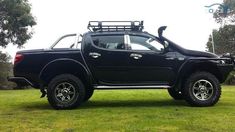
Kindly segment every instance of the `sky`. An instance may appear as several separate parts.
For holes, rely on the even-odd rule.
[[[47,48],[62,35],[73,33],[83,33],[87,31],[87,27],[88,21],[95,20],[100,20],[98,21],[107,20],[111,21],[114,20],[144,20],[144,29],[150,33],[156,35],[159,27],[162,26],[168,26],[164,33],[164,36],[181,46],[188,49],[204,51],[206,50],[206,43],[213,29],[218,29],[220,25],[215,22],[211,14],[205,6],[215,3],[222,3],[222,0],[144,0],[102,0],[29,0],[32,6],[32,14],[35,16],[37,23],[33,28],[34,33],[32,38],[24,45],[24,48],[19,49],[15,46],[10,45],[5,49],[0,49],[14,57],[17,50],[40,49]]]

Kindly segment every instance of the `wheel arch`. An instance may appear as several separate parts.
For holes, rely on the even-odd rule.
[[[44,86],[47,86],[49,83],[55,76],[63,74],[69,74],[73,75],[77,77],[83,82],[86,87],[90,87],[92,84],[92,79],[91,74],[87,68],[81,63],[75,60],[66,58],[60,58],[62,59],[57,59],[50,62],[46,65],[44,67],[41,71],[39,75],[39,78],[42,82]]]
[[[218,79],[221,84],[224,80],[223,76],[220,71],[216,64],[210,61],[193,60],[189,60],[191,61],[186,62],[180,69],[178,73],[177,80],[176,86],[177,85],[183,85],[188,77],[192,74],[199,71],[203,71],[208,72],[212,74]]]

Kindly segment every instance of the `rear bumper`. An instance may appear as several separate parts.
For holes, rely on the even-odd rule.
[[[19,85],[22,86],[29,86],[29,85],[33,87],[34,86],[32,82],[31,82],[27,79],[23,77],[7,77],[7,80],[13,82],[14,82]]]

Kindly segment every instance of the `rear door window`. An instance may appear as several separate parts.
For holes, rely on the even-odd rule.
[[[113,50],[124,50],[125,48],[124,39],[124,35],[106,35],[102,36],[92,36],[92,40],[94,45],[101,48]]]

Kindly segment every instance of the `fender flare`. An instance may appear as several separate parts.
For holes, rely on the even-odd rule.
[[[61,58],[59,59],[58,59],[51,61],[44,66],[40,72],[39,77],[39,78],[43,83],[44,84],[48,84],[51,79],[55,76],[59,74],[61,74],[68,73],[73,74],[77,76],[82,75],[86,77],[84,78],[79,78],[82,79],[86,79],[91,85],[92,80],[92,76],[88,69],[81,63],[80,62],[73,59],[65,58]],[[79,72],[81,73],[78,73]]]
[[[209,71],[207,70],[208,72],[214,71],[212,70],[218,71],[217,75],[214,76],[218,77],[222,75],[221,74],[216,64],[213,62],[207,60],[193,59],[189,59],[183,63],[180,67],[177,73],[177,77],[176,77],[177,79],[173,87],[179,85],[177,84],[181,83],[182,79],[183,79],[191,74],[192,73],[186,73],[189,72],[193,72],[197,70],[197,69],[200,70],[206,70],[208,67]],[[203,65],[205,67],[199,67]],[[214,74],[213,72],[211,73]],[[205,66],[206,64],[206,68]]]

